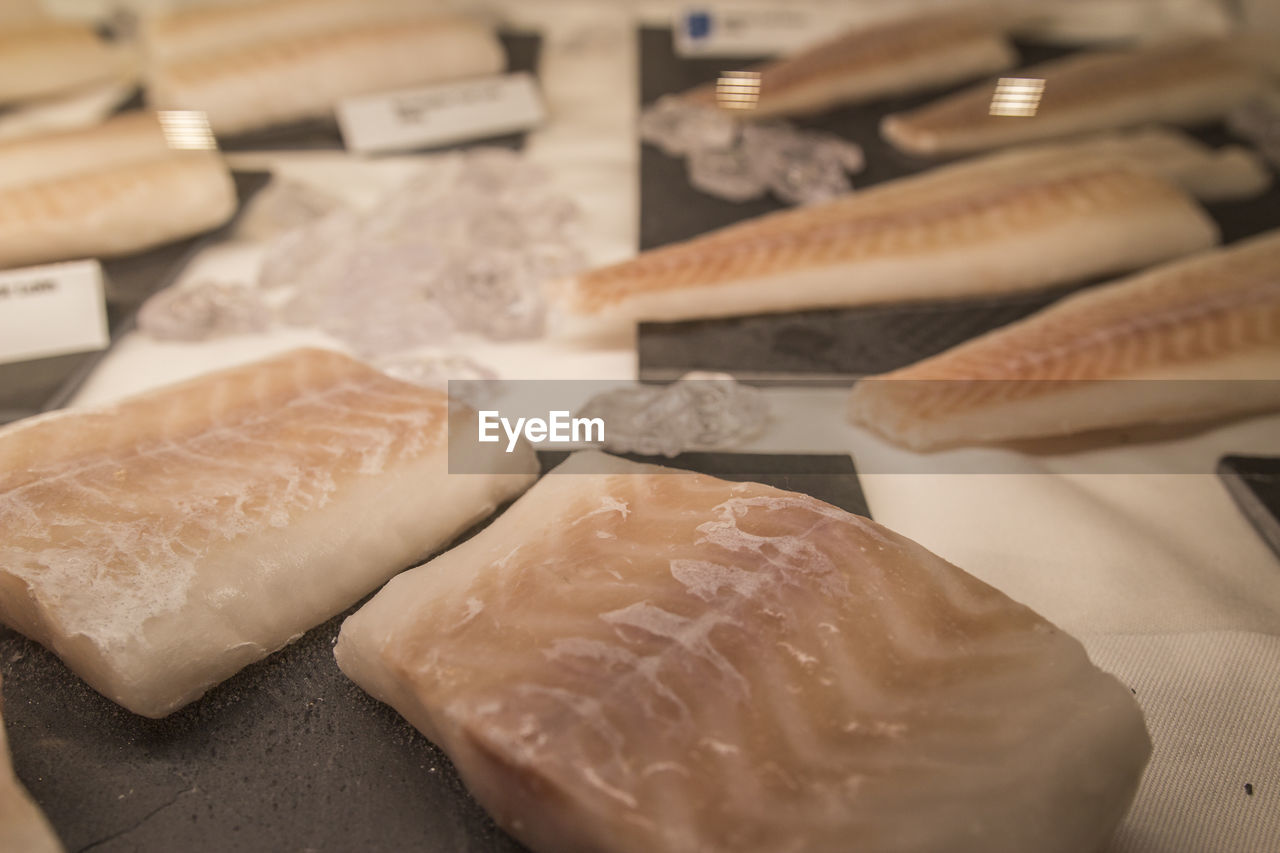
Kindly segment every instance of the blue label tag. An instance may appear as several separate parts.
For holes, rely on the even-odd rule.
[[[688,13],[686,17],[686,30],[689,38],[696,40],[707,38],[710,34],[712,26],[712,17],[708,12],[702,11]]]

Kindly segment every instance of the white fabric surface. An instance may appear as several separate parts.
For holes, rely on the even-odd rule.
[[[1079,474],[1072,471],[1105,469],[1107,450],[1027,457],[999,450],[923,458],[891,451],[843,421],[844,391],[790,389],[772,392],[778,420],[751,449],[849,452],[877,462],[862,479],[874,516],[1046,615],[1082,639],[1096,662],[1135,688],[1156,744],[1136,805],[1110,848],[1116,853],[1273,853],[1280,848],[1280,564],[1261,544],[1212,474]],[[547,165],[587,211],[592,256],[602,262],[633,253],[636,240],[635,37],[625,3],[501,3],[517,20],[545,28],[541,76],[553,122],[530,140],[529,155]],[[160,344],[131,335],[86,385],[77,403],[97,402],[302,343],[323,342],[318,334],[284,331],[199,345]],[[631,348],[592,350],[537,343],[472,346],[467,352],[508,377],[609,378],[635,375]],[[1127,452],[1151,472],[1168,471],[1171,458],[1199,460],[1207,473],[1222,450],[1280,453],[1280,418],[1263,418]],[[303,154],[236,158],[241,165],[264,165],[368,200],[414,164],[411,157],[357,164],[342,157]],[[210,249],[188,272],[186,279],[251,275],[259,252],[252,247],[232,246]],[[667,16],[677,4],[647,3],[647,15]],[[945,463],[970,472],[1002,470],[1020,473],[943,473]]]
[[[1212,468],[1228,452],[1280,454],[1280,418],[1270,415],[1210,430],[1190,437],[1134,447],[1032,457],[1001,450],[972,450],[925,456],[890,449],[858,429],[849,428],[850,447],[880,472],[860,476],[873,516],[1029,606],[1081,639],[1095,662],[1135,689],[1153,739],[1153,754],[1134,805],[1109,849],[1115,853],[1274,853],[1280,849],[1280,609],[1280,563],[1237,510]],[[1119,463],[1152,473],[1095,474]],[[1172,465],[1205,473],[1159,473]]]

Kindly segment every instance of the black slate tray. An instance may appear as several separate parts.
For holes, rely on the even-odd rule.
[[[360,851],[364,853],[514,853],[525,849],[500,830],[469,795],[445,755],[388,707],[368,697],[338,670],[331,651],[342,621],[354,608],[305,634],[302,639],[223,683],[192,705],[158,722],[134,715],[98,695],[45,649],[12,631],[0,627],[0,668],[3,672],[4,713],[16,772],[45,812],[70,853],[154,851],[276,853],[283,851]],[[688,454],[659,463],[804,491],[852,512],[867,513],[852,461],[846,456],[762,456],[747,458],[738,454]],[[563,459],[564,453],[539,454],[545,470]]]
[[[219,146],[226,151],[343,150],[344,145],[336,119],[332,117],[296,122],[272,128],[219,138]],[[526,33],[498,33],[506,53],[508,72],[526,71],[536,74],[541,47],[541,35]],[[433,150],[446,150],[480,143],[518,149],[523,148],[525,133],[498,136],[485,140],[472,140],[456,145],[433,147]]]
[[[234,219],[214,231],[170,243],[126,257],[103,261],[108,326],[111,344],[104,350],[0,364],[0,424],[64,406],[119,339],[133,328],[136,311],[147,298],[175,281],[192,257],[208,245],[226,236],[236,226]],[[241,210],[249,199],[269,182],[271,174],[263,172],[233,172]]]
[[[1030,314],[1092,281],[1071,286],[1005,296],[923,303],[905,303],[668,323],[642,323],[638,335],[639,374],[642,381],[668,382],[691,370],[720,371],[750,382],[772,382],[802,379],[848,385],[858,377],[902,367]],[[736,204],[701,193],[689,184],[683,159],[669,157],[652,145],[640,144],[640,247],[646,249],[690,238],[713,229],[785,208],[771,198]],[[838,109],[816,116],[792,120],[797,126],[836,134],[863,146],[868,168],[852,178],[857,188],[924,171],[940,162],[901,153],[878,137],[878,124],[884,115],[915,107],[948,93],[945,89]],[[743,69],[759,58],[686,59],[675,55],[668,29],[645,29],[639,32],[641,103],[647,105],[668,94],[716,79],[722,71]],[[1280,225],[1280,187],[1254,199],[1207,206],[1228,243]],[[1071,51],[1022,41],[1018,44],[1023,66],[1049,60]],[[1193,135],[1215,146],[1237,141],[1220,124],[1191,130]]]
[[[1280,457],[1265,457],[1229,455],[1219,460],[1217,472],[1235,503],[1271,550],[1280,558]]]

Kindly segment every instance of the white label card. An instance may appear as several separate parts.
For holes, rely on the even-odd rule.
[[[673,25],[674,52],[683,57],[761,57],[793,52],[834,34],[832,15],[819,13],[812,8],[717,3],[701,6],[690,6],[679,12]]]
[[[11,270],[0,272],[0,363],[103,349],[109,344],[102,268],[96,259]]]
[[[338,104],[337,117],[347,149],[363,153],[375,153],[435,147],[523,131],[540,124],[545,119],[545,111],[534,77],[526,71],[509,74],[441,84],[410,90],[348,98]]]

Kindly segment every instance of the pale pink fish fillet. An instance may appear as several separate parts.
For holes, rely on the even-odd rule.
[[[975,13],[933,13],[856,27],[800,53],[750,69],[759,74],[760,96],[752,109],[732,109],[734,115],[744,118],[763,118],[816,112],[830,107],[939,87],[1013,66],[1018,56],[1002,33],[1000,17]],[[694,103],[717,105],[715,83],[694,89],[682,96]]]
[[[985,82],[916,109],[884,118],[881,129],[884,137],[901,150],[922,155],[954,154],[1092,131],[1128,127],[1157,122],[1187,125],[1218,119],[1261,91],[1265,77],[1247,57],[1242,42],[1227,40],[1203,40],[1119,50],[1082,53],[1012,72],[1009,77],[1042,80],[1045,87],[1034,116],[990,115],[996,81]]]
[[[113,117],[94,127],[56,131],[0,143],[0,190],[76,175],[104,171],[143,161],[168,158],[173,152],[156,116],[144,110],[132,110]]]
[[[217,4],[184,8],[145,17],[140,23],[140,32],[149,58],[155,62],[171,62],[230,51],[249,44],[345,29],[373,23],[403,23],[441,15],[448,6],[439,0],[256,0],[252,3]]]
[[[138,714],[162,717],[361,598],[397,571],[429,554],[531,482],[537,464],[528,448],[467,467],[490,474],[449,475],[446,429],[474,429],[474,411],[449,412],[446,395],[400,382],[339,353],[299,349],[267,361],[215,373],[103,408],[47,415],[0,429],[0,620],[52,649],[94,688]]]
[[[76,258],[120,256],[207,231],[228,221],[235,211],[237,200],[234,184],[223,160],[215,151],[182,151],[155,158],[119,163],[106,170],[55,177],[24,185],[0,188],[0,268]]]
[[[1190,198],[1166,181],[1112,157],[1041,155],[1032,162],[1010,156],[966,164],[884,184],[825,203],[776,213],[730,226],[553,284],[548,290],[558,329],[565,335],[608,334],[643,320],[674,320],[1024,291],[1132,269],[1211,246],[1219,240],[1216,226]]]
[[[13,770],[5,727],[0,718],[0,850],[9,853],[63,853],[63,847],[38,805],[34,802]]]
[[[432,20],[357,24],[331,31],[306,34],[246,45],[232,50],[154,65],[148,72],[148,101],[156,109],[203,110],[216,133],[236,133],[299,120],[331,115],[336,103],[347,97],[501,72],[507,63],[504,51],[492,29],[478,22],[454,18],[437,18]]]
[[[342,670],[446,750],[474,795],[504,828],[535,850],[558,853],[844,853],[849,850],[1049,853],[1098,849],[1127,809],[1150,749],[1141,714],[1127,688],[1090,664],[1080,644],[1025,608],[898,534],[805,495],[582,453],[547,476],[481,534],[425,565],[401,576],[344,623],[335,652]]]
[[[106,42],[87,24],[49,21],[0,25],[0,105],[27,101],[59,95],[95,84],[130,79],[136,71],[136,61],[129,50]]]
[[[1196,420],[1280,407],[1280,231],[1177,262],[1069,297],[1026,319],[994,331],[911,366],[859,382],[849,400],[850,418],[895,442],[916,449],[1071,434],[1089,430],[1153,422]]]

